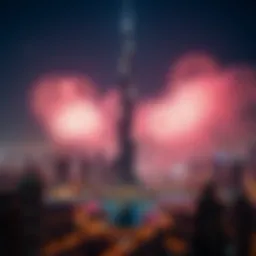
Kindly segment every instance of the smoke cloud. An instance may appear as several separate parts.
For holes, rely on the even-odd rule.
[[[212,157],[217,151],[242,151],[248,148],[255,130],[255,119],[256,79],[255,70],[246,66],[239,66],[227,67],[222,65],[213,58],[203,53],[192,53],[182,57],[170,68],[164,89],[158,96],[142,101],[138,101],[135,107],[132,134],[137,146],[136,167],[138,177],[145,182],[161,182],[170,172],[172,167],[180,163],[187,162],[196,157]],[[53,142],[64,147],[74,147],[93,155],[101,154],[112,161],[118,154],[118,137],[117,126],[121,113],[121,105],[119,92],[114,90],[101,94],[94,83],[87,77],[79,75],[48,75],[37,81],[33,87],[30,96],[30,107],[36,118]]]

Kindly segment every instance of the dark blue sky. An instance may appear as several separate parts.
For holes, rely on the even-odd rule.
[[[38,137],[40,133],[28,112],[26,104],[26,96],[28,89],[35,78],[48,72],[65,70],[82,72],[91,76],[102,89],[106,89],[114,84],[116,75],[116,66],[119,47],[118,36],[119,0],[44,0],[40,1],[18,0],[5,0],[0,3],[1,34],[0,49],[1,70],[0,117],[1,121],[0,134],[0,140],[13,140],[25,138],[33,139]],[[136,68],[135,81],[143,95],[158,90],[163,83],[169,66],[179,56],[191,50],[205,50],[213,54],[225,63],[245,62],[254,65],[256,60],[256,15],[256,8],[251,1],[200,1],[184,0],[180,1],[154,0],[138,0],[136,5],[138,20],[137,38],[138,50],[136,58]]]

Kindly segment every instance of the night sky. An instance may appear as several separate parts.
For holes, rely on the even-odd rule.
[[[1,121],[0,136],[0,141],[10,141],[39,140],[42,136],[27,108],[27,93],[31,85],[36,78],[49,72],[60,71],[75,71],[87,74],[97,83],[101,90],[106,90],[115,84],[116,74],[116,68],[119,46],[118,21],[121,1],[115,0],[68,0],[44,0],[40,1],[18,0],[5,0],[0,2],[1,32],[0,50],[1,70],[0,117]],[[244,62],[255,66],[256,56],[256,8],[251,1],[199,1],[185,0],[181,1],[153,0],[137,0],[136,8],[137,16],[137,52],[134,78],[142,96],[153,93],[161,88],[164,83],[169,66],[180,56],[187,52],[195,50],[205,50],[217,57],[224,63],[237,63]]]

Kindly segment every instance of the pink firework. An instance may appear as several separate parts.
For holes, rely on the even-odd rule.
[[[165,93],[165,96],[152,102],[142,111],[140,118],[144,121],[138,121],[138,130],[145,130],[140,132],[140,137],[144,136],[158,144],[170,144],[174,145],[181,144],[190,144],[192,140],[197,140],[207,132],[217,119],[219,120],[224,114],[222,108],[226,108],[229,102],[226,101],[224,106],[223,97],[227,100],[226,93],[226,88],[221,85],[221,80],[210,77],[205,77],[184,82],[173,88],[173,91]]]
[[[101,103],[102,100],[97,92],[93,83],[87,78],[80,76],[59,76],[47,76],[40,80],[35,85],[32,91],[30,101],[32,108],[32,110],[38,120],[43,126],[45,130],[52,140],[59,145],[76,147],[80,148],[89,148],[93,151],[98,152],[103,150],[104,146],[107,142],[107,138],[106,134],[109,129],[111,118],[105,118],[113,115],[105,111]]]
[[[242,145],[244,146],[248,140],[248,125],[242,119],[247,106],[255,102],[255,71],[250,68],[243,68],[239,67],[230,69],[219,65],[210,57],[199,54],[190,54],[180,59],[171,69],[167,85],[161,96],[151,99],[146,102],[142,102],[138,105],[134,121],[134,134],[138,145],[137,166],[137,173],[139,178],[143,180],[147,184],[157,180],[165,180],[166,174],[171,170],[173,165],[177,163],[189,162],[192,157],[211,157],[214,151],[222,149],[223,147],[227,150],[236,150]],[[145,153],[145,147],[150,156],[144,159]]]
[[[95,143],[98,141],[101,136],[102,130],[102,117],[99,109],[90,102],[79,100],[73,102],[66,104],[54,111],[52,118],[49,124],[50,131],[55,141],[59,143],[75,143],[83,141],[84,143],[88,142]]]

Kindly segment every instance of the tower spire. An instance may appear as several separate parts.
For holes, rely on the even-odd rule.
[[[118,65],[118,71],[121,75],[126,76],[130,76],[132,71],[132,63],[135,52],[135,14],[134,10],[132,6],[132,0],[123,0],[123,4],[122,9],[120,20],[120,25],[121,53]]]

